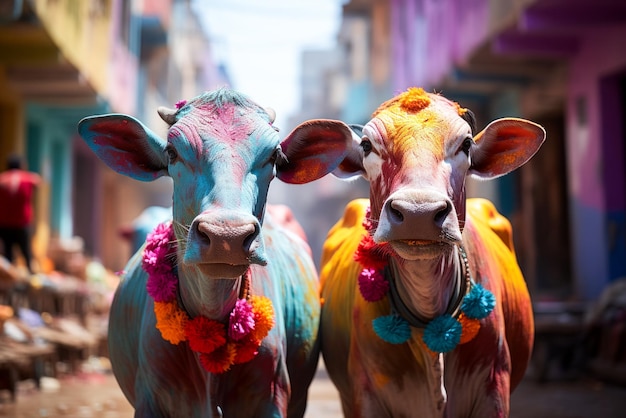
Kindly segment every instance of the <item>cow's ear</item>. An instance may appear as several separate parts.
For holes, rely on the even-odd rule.
[[[349,126],[352,132],[352,137],[345,156],[337,168],[331,173],[339,178],[346,180],[353,179],[364,174],[363,163],[362,165],[361,139],[363,135],[363,125],[351,124]]]
[[[167,174],[167,157],[165,153],[166,142],[146,127],[142,123],[130,116],[119,114],[109,114],[84,118],[78,123],[78,133],[99,158],[115,171],[119,173],[141,181],[150,181]]]
[[[317,119],[304,122],[298,126],[285,138],[281,144],[282,151],[287,160],[277,164],[277,177],[286,183],[303,184],[316,180],[330,173],[338,167],[345,157],[352,138],[352,132],[346,124],[340,121],[323,119]]]
[[[492,179],[506,174],[522,166],[536,153],[544,141],[546,134],[544,129],[539,125],[523,119],[513,118],[504,118],[493,121],[482,131],[476,135],[474,139],[476,143],[471,152],[471,166],[468,174],[483,179]]]

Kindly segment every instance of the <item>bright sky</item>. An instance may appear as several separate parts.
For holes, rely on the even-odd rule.
[[[300,99],[300,58],[302,49],[332,49],[336,44],[342,0],[194,0],[194,6],[204,21],[213,46],[213,54],[217,63],[222,62],[226,64],[234,88],[250,97],[261,105],[274,108],[277,113],[277,126],[284,126],[289,116],[299,109]]]

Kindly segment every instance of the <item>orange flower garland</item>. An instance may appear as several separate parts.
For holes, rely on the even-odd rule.
[[[459,344],[463,344],[468,342],[474,339],[478,333],[481,327],[479,319],[468,318],[464,313],[461,313],[458,318],[458,320],[462,326],[462,331],[460,339]]]
[[[143,268],[149,274],[146,289],[154,301],[154,310],[157,323],[156,327],[161,332],[162,338],[175,345],[187,340],[191,349],[199,354],[200,363],[207,372],[219,374],[228,371],[232,365],[248,362],[255,357],[262,342],[274,325],[274,313],[271,301],[267,297],[252,296],[239,299],[230,315],[228,325],[202,316],[192,318],[178,305],[177,298],[178,278],[174,270],[176,249],[172,225],[168,223],[159,225],[148,237],[143,256]],[[250,280],[245,275],[243,281]],[[241,284],[247,287],[248,283]]]

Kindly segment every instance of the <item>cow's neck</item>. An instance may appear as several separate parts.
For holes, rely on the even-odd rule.
[[[209,279],[197,276],[192,273],[179,271],[180,303],[191,317],[202,316],[219,321],[227,319],[234,306],[239,294],[241,282],[241,277],[232,279]]]
[[[458,248],[454,246],[441,256],[433,259],[397,262],[392,256],[389,265],[400,300],[412,314],[424,322],[428,322],[434,318],[447,312],[458,299],[459,291],[462,291],[463,281],[463,268]]]

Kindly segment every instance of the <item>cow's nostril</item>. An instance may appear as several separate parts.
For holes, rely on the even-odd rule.
[[[437,212],[434,217],[435,223],[439,225],[443,223],[448,215],[451,211],[452,210],[452,206],[450,202],[446,201],[445,204],[445,208],[442,209]]]
[[[210,235],[211,235],[210,229],[208,223],[204,222],[198,222],[196,226],[197,235],[199,239],[203,241],[207,245],[211,243]]]
[[[391,213],[396,220],[400,221],[400,222],[404,220],[404,216],[403,215],[399,210],[392,208],[390,209]]]
[[[402,223],[404,220],[404,215],[401,210],[398,209],[394,207],[394,203],[393,201],[388,204],[387,209],[388,207],[388,215],[391,221],[392,221],[396,223]]]
[[[244,251],[251,252],[253,249],[254,251],[253,244],[260,231],[258,227],[258,226],[255,225],[253,231],[247,236],[245,238],[243,242],[243,247]]]

